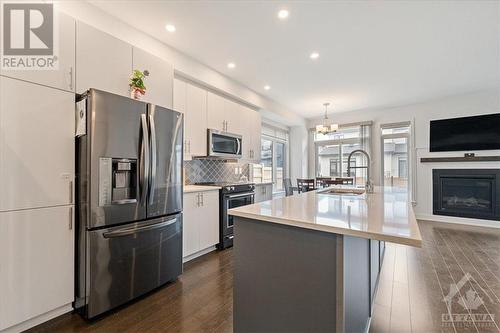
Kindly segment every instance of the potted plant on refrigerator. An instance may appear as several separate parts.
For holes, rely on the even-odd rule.
[[[141,71],[136,69],[134,69],[129,79],[130,95],[131,98],[138,100],[140,100],[141,96],[145,95],[146,91],[146,87],[144,83],[145,78],[150,75],[148,70]]]

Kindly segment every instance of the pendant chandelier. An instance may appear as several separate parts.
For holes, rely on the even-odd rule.
[[[316,131],[318,134],[322,134],[324,135],[337,132],[339,127],[338,128],[338,124],[334,124],[330,123],[327,113],[328,106],[331,104],[327,102],[327,103],[322,104],[325,106],[325,113],[324,117],[323,122],[322,124],[316,126]]]

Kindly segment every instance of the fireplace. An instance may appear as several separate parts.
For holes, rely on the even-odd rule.
[[[500,220],[500,169],[433,169],[433,213],[436,215],[442,215],[473,218],[495,220]]]

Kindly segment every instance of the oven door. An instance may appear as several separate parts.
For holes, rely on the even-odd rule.
[[[224,235],[233,234],[233,221],[234,217],[228,214],[228,209],[235,208],[246,205],[253,204],[255,195],[254,192],[244,192],[246,193],[231,194],[225,195],[224,200],[225,209],[224,210]]]
[[[242,139],[241,135],[231,134],[215,130],[209,130],[208,138],[208,142],[209,156],[240,158],[242,157]]]

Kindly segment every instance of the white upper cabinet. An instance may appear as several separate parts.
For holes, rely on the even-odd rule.
[[[133,69],[137,69],[142,71],[147,70],[149,71],[149,76],[145,78],[146,93],[141,100],[168,108],[173,108],[172,98],[173,100],[173,79],[174,73],[172,65],[162,59],[150,54],[145,51],[135,47],[133,49]]]
[[[189,160],[194,156],[207,156],[207,150],[207,91],[199,87],[178,79],[174,79],[174,110],[184,113],[184,160]]]
[[[251,160],[259,164],[261,160],[261,143],[262,127],[262,123],[261,114],[258,112],[250,109],[249,116],[251,127],[250,125],[251,132],[250,130],[251,143],[250,141],[251,149]]]
[[[186,107],[186,87],[187,83],[184,81],[174,78],[173,83],[173,109],[176,111],[180,112],[185,113]]]
[[[56,12],[58,23],[58,28],[56,32],[59,44],[58,50],[56,55],[58,59],[58,66],[56,70],[10,70],[0,69],[0,74],[11,77],[68,91],[75,91],[75,20],[69,16],[60,12]]]
[[[0,331],[7,328],[66,305],[69,306],[74,300],[74,233],[73,206],[56,207],[0,213]],[[36,189],[26,187],[25,192],[30,192]]]
[[[187,156],[207,156],[207,91],[203,89],[188,83],[186,86],[186,101],[185,124],[185,137],[187,141]]]
[[[77,22],[76,39],[76,57],[77,61],[76,80],[76,93],[82,93],[88,89],[93,88],[125,96],[129,96],[129,87],[128,85],[129,77],[132,71],[132,46],[110,35],[81,22]]]
[[[225,113],[225,107],[226,99],[218,95],[208,91],[207,102],[207,127],[210,129],[214,129],[222,131],[225,131],[225,124],[226,120]]]
[[[225,106],[224,110],[225,112],[226,128],[226,132],[242,135],[246,128],[248,128],[249,124],[243,112],[244,106],[233,101],[225,99]]]
[[[261,120],[260,113],[249,108],[245,106],[240,106],[240,109],[238,113],[240,118],[239,122],[243,125],[240,130],[242,131],[237,134],[242,134],[243,138],[243,154],[242,158],[250,162],[255,162],[260,163],[261,129]]]
[[[67,92],[5,77],[0,77],[0,211],[71,204],[73,199],[74,159],[75,154],[74,147],[75,113],[74,94]]]

